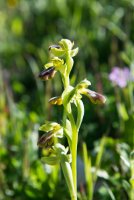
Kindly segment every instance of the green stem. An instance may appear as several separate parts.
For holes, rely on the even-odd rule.
[[[64,91],[70,84],[69,76],[67,76],[67,77],[61,74],[62,80],[64,87]]]
[[[72,171],[73,183],[75,194],[76,194],[75,197],[72,197],[72,200],[74,199],[75,200],[77,199],[77,149],[78,137],[78,133],[75,121],[73,116],[72,111],[69,113],[67,113],[67,115],[71,123],[72,129],[72,143],[71,147],[72,161]],[[67,88],[70,84],[69,79],[69,75],[73,65],[73,60],[70,55],[70,53],[68,50],[66,58],[67,70],[66,75],[64,77],[64,88]]]
[[[78,135],[77,128],[75,124],[74,118],[72,114],[72,112],[67,114],[69,115],[68,116],[72,126],[72,147],[71,151],[72,155],[72,169],[73,179],[74,187],[77,194],[77,151]]]
[[[74,187],[77,192],[77,148],[78,138],[78,134],[76,129],[74,126],[73,130],[72,141],[72,171],[73,175]]]
[[[66,77],[65,80],[65,88],[66,88],[70,85],[69,78],[70,77]]]

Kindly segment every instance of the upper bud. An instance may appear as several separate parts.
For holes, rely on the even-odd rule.
[[[59,43],[62,48],[62,49],[67,50],[71,50],[73,48],[74,44],[74,42],[69,41],[71,40],[66,39],[62,39]]]
[[[64,49],[61,49],[63,48],[59,45],[51,45],[49,48],[50,53],[51,53],[55,56],[59,57],[64,55],[65,53]]]
[[[78,48],[72,49],[74,45],[74,42],[69,41],[71,40],[66,39],[62,39],[59,43],[59,45],[51,45],[49,48],[50,53],[52,53],[54,57],[55,56],[59,56],[57,57],[63,56],[67,53],[69,52],[71,57],[74,57],[78,52]]]

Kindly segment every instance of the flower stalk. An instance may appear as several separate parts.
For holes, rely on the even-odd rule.
[[[85,79],[79,83],[74,87],[70,85],[70,73],[72,69],[74,63],[73,58],[78,52],[78,48],[73,49],[74,43],[67,39],[63,39],[56,45],[50,45],[49,49],[51,56],[50,62],[45,65],[45,69],[39,74],[39,78],[43,80],[48,80],[54,77],[57,71],[61,74],[63,85],[63,91],[61,96],[56,97],[52,97],[49,101],[50,104],[59,106],[63,105],[64,109],[63,119],[63,123],[61,125],[56,122],[47,122],[38,129],[45,132],[41,137],[38,142],[38,146],[49,150],[49,156],[43,157],[42,161],[50,165],[60,164],[68,187],[70,194],[71,200],[77,200],[77,153],[78,135],[81,124],[83,119],[84,113],[84,106],[82,100],[82,95],[87,96],[92,103],[99,104],[104,104],[106,100],[104,96],[88,89],[88,86],[92,84],[86,79]],[[59,138],[66,137],[68,142],[68,146],[66,147],[62,145]],[[72,108],[73,103],[77,109],[77,116],[75,120]]]

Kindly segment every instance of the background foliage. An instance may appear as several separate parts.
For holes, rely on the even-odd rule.
[[[130,199],[133,189],[130,179],[133,175],[130,169],[130,153],[134,148],[134,82],[130,80],[126,87],[122,88],[112,84],[109,79],[109,74],[114,66],[118,66],[122,68],[126,65],[130,70],[130,72],[134,78],[134,0],[128,0],[113,1],[103,0],[78,0],[37,0],[4,0],[0,2],[0,200],[7,200],[60,199],[69,199],[67,189],[64,185],[64,181],[62,175],[58,166],[54,168],[42,164],[39,159],[41,154],[40,149],[37,148],[38,132],[38,127],[46,120],[52,120],[58,118],[57,121],[60,121],[62,117],[62,107],[60,113],[57,108],[48,107],[48,99],[56,94],[61,94],[62,89],[59,76],[57,74],[52,82],[46,82],[42,83],[38,78],[39,71],[43,69],[43,65],[48,61],[48,46],[57,42],[62,38],[68,38],[74,41],[76,46],[80,48],[78,56],[75,59],[75,65],[71,79],[72,84],[76,84],[80,80],[86,77],[92,84],[92,89],[103,94],[107,97],[107,102],[105,106],[98,106],[90,104],[85,98],[85,115],[83,124],[80,131],[78,153],[83,167],[82,148],[82,142],[85,141],[87,145],[88,151],[91,157],[92,169],[97,168],[97,178],[94,191],[94,199],[120,199]],[[84,176],[79,182],[79,199],[86,199],[86,190]],[[105,136],[106,140],[104,146],[100,143]],[[101,149],[103,155],[97,156]],[[131,161],[133,160],[133,156],[131,156]]]

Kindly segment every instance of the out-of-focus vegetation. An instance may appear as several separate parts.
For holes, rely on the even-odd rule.
[[[91,88],[107,96],[107,102],[105,106],[96,106],[86,102],[86,108],[84,120],[82,127],[80,131],[78,153],[82,162],[85,164],[86,180],[79,179],[79,199],[86,199],[93,186],[93,199],[114,200],[125,200],[134,198],[134,158],[133,154],[134,146],[134,25],[134,0],[128,0],[113,1],[103,0],[99,1],[95,0],[37,0],[1,0],[0,3],[0,200],[9,200],[58,199],[69,199],[69,195],[59,167],[52,167],[42,164],[39,159],[42,152],[37,148],[38,132],[38,126],[46,120],[52,120],[59,116],[58,120],[62,118],[61,114],[57,108],[48,107],[48,99],[56,94],[61,94],[62,88],[60,82],[60,78],[57,73],[54,80],[43,83],[38,80],[38,74],[48,60],[48,52],[47,47],[62,38],[68,38],[75,41],[76,46],[80,46],[80,51],[75,61],[75,65],[71,79],[72,84],[76,83],[86,77],[92,84]],[[130,72],[130,77],[124,87],[120,87],[116,81],[114,83],[109,79],[109,75],[115,65],[124,70],[124,65]],[[84,140],[88,150],[88,155],[83,159],[83,149],[86,153],[86,148],[81,148]],[[92,171],[92,177],[88,177],[88,169]],[[120,80],[120,76],[116,78]]]

